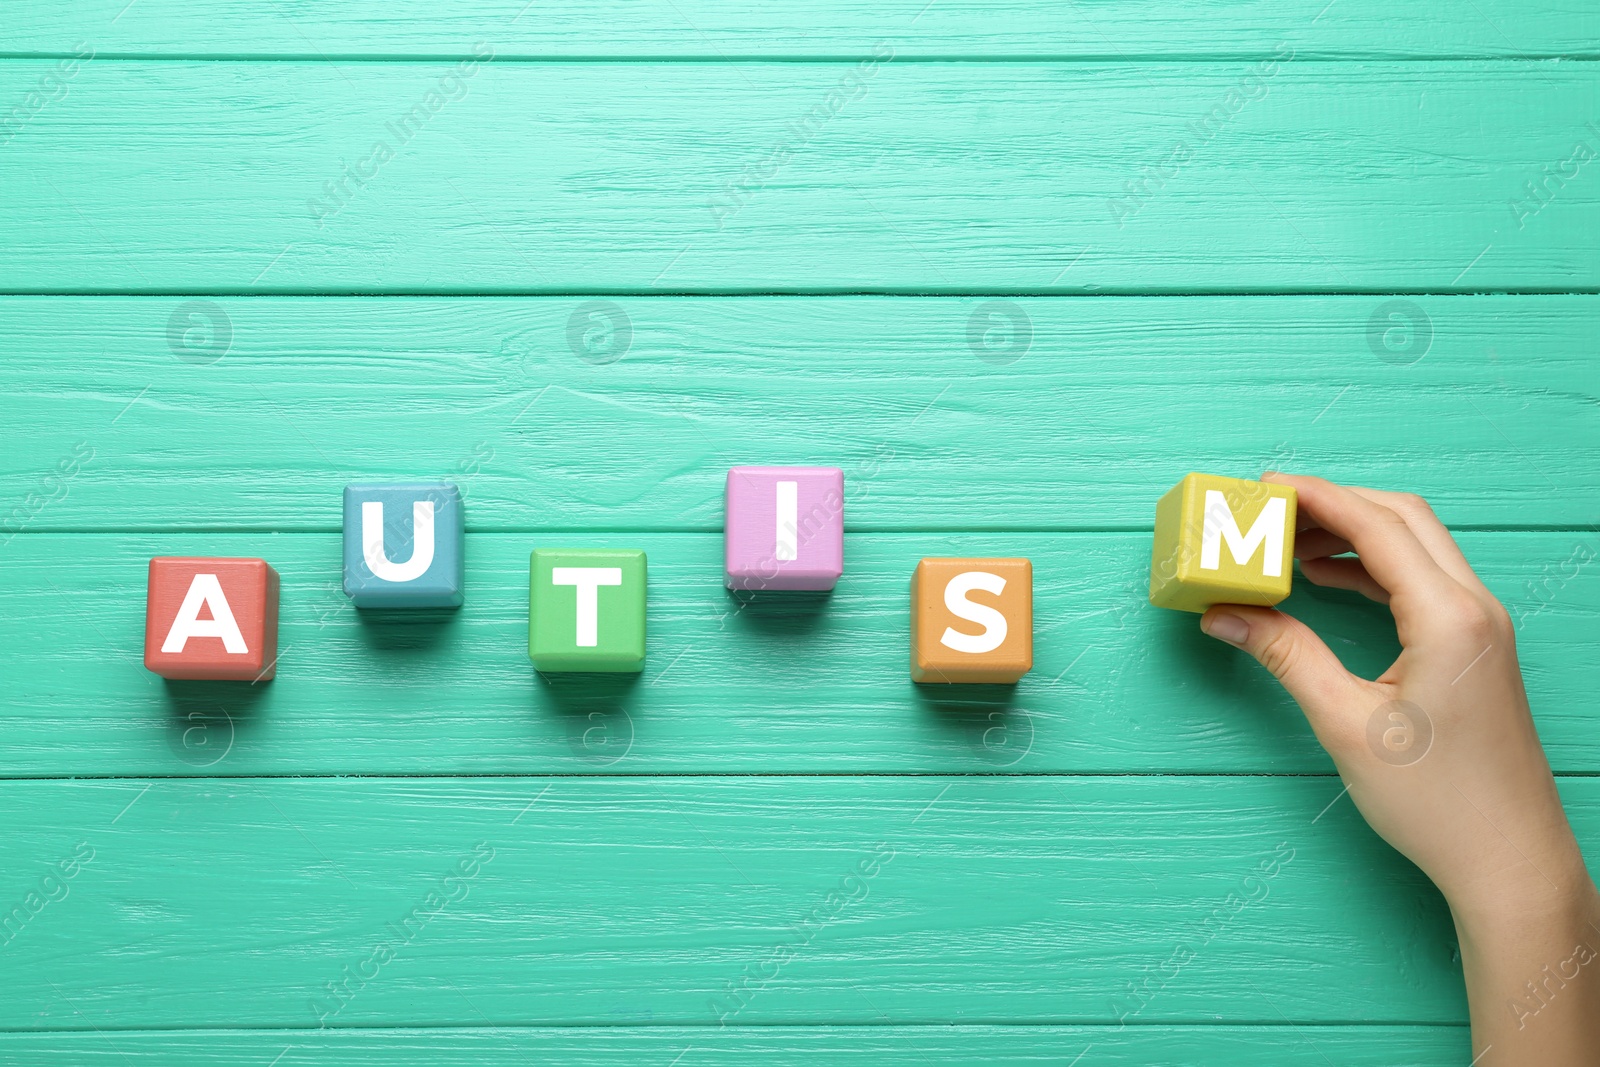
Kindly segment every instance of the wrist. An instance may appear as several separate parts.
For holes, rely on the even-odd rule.
[[[1500,944],[1526,946],[1582,939],[1600,948],[1600,893],[1579,859],[1576,868],[1547,869],[1547,874],[1533,873],[1531,878],[1519,875],[1479,882],[1463,890],[1446,894],[1464,951],[1471,945],[1486,949]]]

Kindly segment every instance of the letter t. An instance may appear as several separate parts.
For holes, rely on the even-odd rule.
[[[551,571],[553,586],[576,586],[576,646],[581,647],[596,647],[598,643],[598,586],[620,586],[622,582],[621,567],[554,567]]]

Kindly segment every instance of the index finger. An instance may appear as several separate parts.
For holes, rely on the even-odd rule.
[[[1460,584],[1488,594],[1488,590],[1478,577],[1449,531],[1420,496],[1352,486],[1351,491],[1391,509],[1401,516],[1440,566]]]
[[[1351,543],[1370,575],[1395,598],[1430,599],[1449,594],[1457,586],[1417,537],[1400,514],[1344,487],[1316,477],[1267,472],[1262,480],[1294,487],[1300,500],[1298,506],[1324,529]]]

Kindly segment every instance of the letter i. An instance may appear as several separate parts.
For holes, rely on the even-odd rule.
[[[780,561],[795,561],[798,557],[797,544],[798,528],[797,481],[777,481],[776,486],[776,531],[775,560]]]

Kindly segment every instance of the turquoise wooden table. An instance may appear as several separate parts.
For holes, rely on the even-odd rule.
[[[1155,499],[1189,469],[1249,477],[1271,466],[1426,494],[1513,615],[1538,722],[1581,841],[1600,860],[1600,361],[1600,14],[1591,0],[1215,0],[1191,6],[1129,0],[835,0],[759,7],[739,0],[272,0],[13,0],[0,15],[0,495],[4,745],[0,745],[0,1062],[19,1064],[705,1064],[1464,1065],[1470,1056],[1460,966],[1443,900],[1365,827],[1297,709],[1256,665],[1144,601]],[[146,560],[205,554],[265,557],[282,573],[281,659],[271,684],[166,683],[141,667]],[[340,589],[340,492],[347,481],[453,479],[467,502],[467,606],[410,620],[355,612]],[[1018,687],[915,687],[907,677],[908,579],[927,555],[1027,556],[1036,571],[1036,664]],[[846,576],[831,597],[730,593],[721,586],[722,477],[735,464],[833,464],[846,471]],[[643,548],[650,558],[649,660],[638,678],[539,677],[526,656],[528,552],[537,546]],[[1302,583],[1289,604],[1369,676],[1397,651],[1386,610]]]

